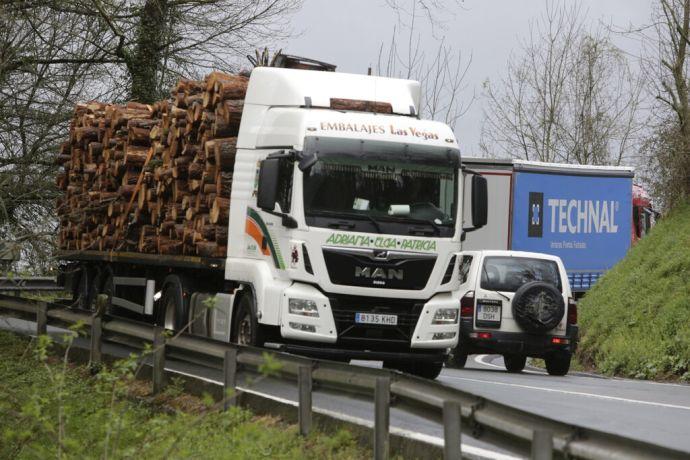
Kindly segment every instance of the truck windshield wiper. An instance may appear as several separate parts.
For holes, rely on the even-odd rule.
[[[357,219],[362,220],[369,220],[374,226],[379,234],[383,233],[380,226],[379,222],[371,216],[367,214],[360,214],[348,212],[320,210],[312,210],[314,211],[309,211],[305,214],[317,215],[325,217],[348,217]]]
[[[423,219],[413,218],[402,216],[398,216],[394,217],[388,216],[384,219],[389,220],[395,220],[400,222],[421,224],[430,225],[434,230],[434,234],[438,236],[441,234],[441,230],[439,224],[430,219]]]

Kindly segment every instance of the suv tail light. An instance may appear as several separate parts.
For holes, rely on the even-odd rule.
[[[568,324],[574,325],[577,324],[578,319],[577,304],[576,300],[572,298],[569,298],[568,301],[568,317],[567,315]]]
[[[473,317],[474,313],[474,291],[468,291],[462,298],[460,302],[460,314],[461,318],[469,317],[469,318]]]

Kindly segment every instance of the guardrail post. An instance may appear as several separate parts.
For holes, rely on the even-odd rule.
[[[98,294],[96,301],[96,309],[94,315],[92,316],[90,350],[90,364],[93,366],[100,366],[102,359],[102,355],[101,351],[102,343],[102,317],[105,311],[107,300],[107,296],[103,294]]]
[[[531,460],[551,460],[553,457],[553,436],[551,431],[545,430],[534,430],[531,449]]]
[[[312,370],[310,366],[300,366],[298,376],[299,408],[298,418],[300,435],[304,436],[308,435],[311,429],[312,421]]]
[[[165,348],[165,341],[164,328],[157,325],[154,329],[153,354],[153,394],[157,394],[163,389],[164,385]]]
[[[44,301],[37,304],[37,308],[36,312],[37,316],[36,322],[37,326],[37,336],[44,335],[47,333],[47,305]]]
[[[461,407],[459,403],[455,401],[444,401],[443,406],[444,441],[444,460],[461,460]]]
[[[380,377],[376,379],[375,394],[375,415],[374,438],[374,456],[375,460],[387,460],[389,452],[389,434],[390,412],[390,377]]]
[[[225,351],[223,364],[224,384],[224,401],[223,406],[224,410],[228,410],[230,406],[237,406],[236,382],[237,370],[237,349],[232,348]]]

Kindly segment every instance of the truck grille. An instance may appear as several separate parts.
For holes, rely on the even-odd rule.
[[[333,284],[353,286],[374,287],[381,289],[421,290],[426,287],[436,262],[436,254],[399,251],[392,251],[357,248],[347,248],[323,247],[323,254],[329,277]]]
[[[330,295],[329,299],[335,320],[339,344],[356,343],[361,346],[363,342],[370,342],[370,347],[377,350],[390,349],[401,344],[409,345],[420,315],[424,305],[425,301],[416,299],[388,299],[338,295]],[[355,313],[372,313],[397,315],[398,322],[397,326],[362,324],[355,323]]]

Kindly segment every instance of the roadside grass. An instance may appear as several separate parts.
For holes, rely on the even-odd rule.
[[[586,367],[593,367],[602,373],[635,378],[690,381],[690,203],[678,207],[652,229],[651,233],[631,249],[626,257],[599,280],[578,304],[581,332],[581,340],[577,358]]]
[[[134,360],[125,360],[93,376],[87,367],[74,365],[49,353],[50,341],[44,337],[32,341],[7,332],[0,332],[0,346],[3,358],[0,362],[0,458],[38,459],[47,458],[120,458],[289,459],[355,459],[371,457],[371,452],[361,448],[351,433],[343,429],[331,434],[316,431],[306,437],[299,436],[297,427],[274,417],[258,417],[246,410],[233,408],[225,412],[216,410],[211,398],[198,398],[184,394],[175,382],[161,396],[151,397],[147,385],[133,379]]]

